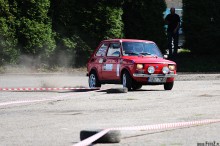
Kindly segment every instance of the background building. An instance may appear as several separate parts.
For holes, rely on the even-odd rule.
[[[167,8],[169,8],[173,7],[178,8],[176,9],[182,8],[182,0],[165,0],[167,4]]]

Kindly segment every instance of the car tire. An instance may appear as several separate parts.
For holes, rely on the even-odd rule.
[[[97,140],[92,143],[119,143],[121,139],[121,132],[119,131],[110,131],[103,136]],[[80,132],[80,139],[81,141],[90,137],[102,131],[103,130],[83,130],[81,131]]]
[[[168,82],[164,84],[164,89],[167,90],[172,90],[174,83],[175,82]]]
[[[89,86],[90,88],[94,88],[101,87],[101,84],[98,78],[96,73],[94,71],[90,73],[89,76]]]
[[[122,83],[123,87],[128,89],[128,91],[131,91],[132,85],[132,78],[129,73],[128,71],[124,71],[122,75]]]
[[[142,85],[137,83],[133,83],[135,84],[132,84],[132,89],[135,90],[141,89]]]
[[[112,89],[108,89],[107,92],[108,94],[115,93],[127,93],[128,91],[128,89],[126,88],[110,88]]]

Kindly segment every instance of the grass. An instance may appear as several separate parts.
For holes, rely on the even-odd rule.
[[[220,59],[219,55],[199,55],[191,54],[189,50],[183,50],[179,52],[178,55],[173,58],[170,58],[170,60],[172,60],[177,63],[177,71],[180,72],[192,72],[199,73],[197,72],[210,73],[219,73],[220,71]]]

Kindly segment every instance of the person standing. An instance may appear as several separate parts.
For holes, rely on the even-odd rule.
[[[176,55],[177,53],[178,47],[179,31],[180,23],[180,19],[179,15],[175,13],[175,9],[173,6],[170,10],[170,14],[167,15],[165,19],[165,21],[168,26],[167,30],[168,42],[169,56]],[[173,47],[174,45],[174,52],[172,51]],[[172,42],[173,40],[173,44],[172,46]]]

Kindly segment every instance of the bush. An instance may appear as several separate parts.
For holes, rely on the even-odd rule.
[[[22,47],[21,46],[21,51],[23,54],[27,54],[35,56],[41,55],[44,59],[45,58],[49,57],[52,53],[54,48],[55,48],[55,40],[54,42],[52,31],[49,26],[43,23],[37,22],[36,21],[25,18],[22,18],[19,27],[19,39],[18,37],[19,43]]]
[[[19,51],[16,48],[17,42],[15,24],[15,18],[12,12],[10,11],[14,8],[12,7],[10,7],[9,2],[6,0],[0,0],[0,65],[6,64],[9,63],[15,64],[17,61],[19,55]]]
[[[50,4],[50,0],[44,0],[40,1],[34,0],[31,1],[27,0],[17,0],[15,5],[17,6],[17,10],[15,14],[17,19],[16,28],[18,41],[18,45],[20,49],[22,55],[26,55],[37,59],[46,63],[47,63],[48,58],[50,57],[53,52],[55,48],[55,42],[54,35],[52,31],[52,27],[50,17],[49,19],[48,15]]]
[[[97,46],[101,40],[111,38],[119,38],[123,37],[123,28],[122,15],[123,13],[120,1],[102,0],[71,0],[61,1],[55,0],[51,2],[51,14],[53,25],[53,31],[56,32],[56,39],[57,47],[54,56],[64,56],[61,54],[68,54],[69,58],[66,65],[79,66],[85,65],[87,61],[90,56],[92,50],[96,49]],[[65,43],[68,41],[76,45],[69,46]]]

